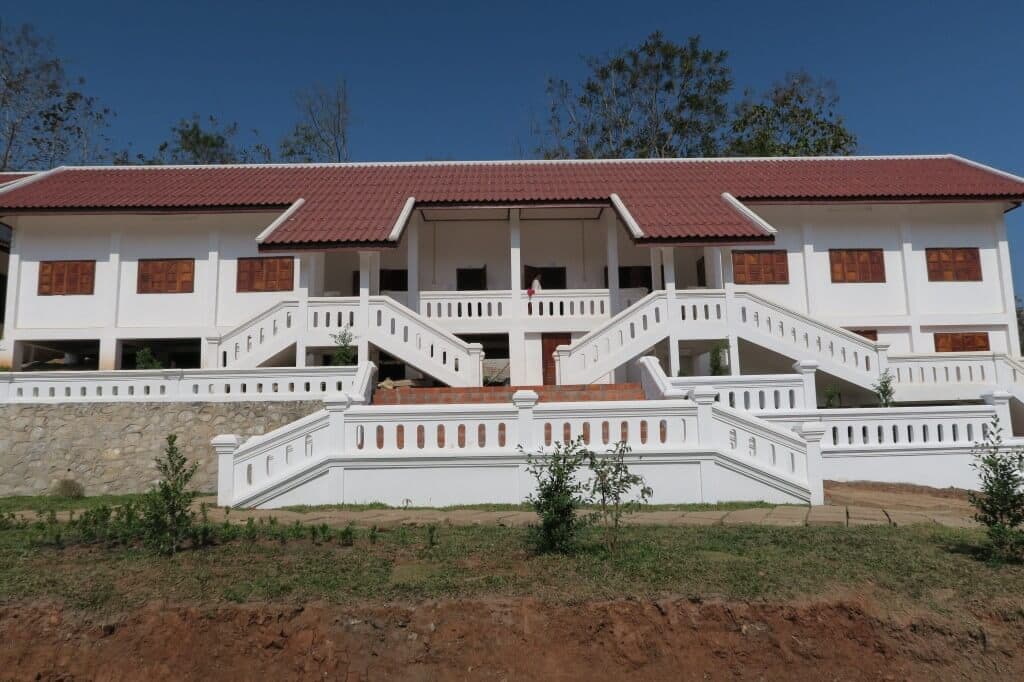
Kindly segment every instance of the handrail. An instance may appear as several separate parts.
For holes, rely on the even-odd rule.
[[[792,316],[807,324],[827,333],[833,334],[862,347],[867,350],[877,353],[881,352],[888,348],[888,344],[874,342],[859,335],[842,328],[830,325],[807,315],[786,307],[745,290],[738,290],[734,293],[736,298],[745,298],[754,302],[770,308],[781,314]]]

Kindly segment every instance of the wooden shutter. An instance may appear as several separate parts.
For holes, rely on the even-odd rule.
[[[929,281],[982,281],[982,276],[980,258],[980,252],[978,248],[930,248],[925,250]]]
[[[934,333],[935,352],[967,352],[990,351],[989,336],[987,332],[964,332],[960,333]]]
[[[142,294],[165,293],[192,293],[194,289],[194,276],[195,270],[194,259],[143,259],[138,261],[137,293]]]
[[[876,329],[851,329],[850,331],[867,339],[877,342],[878,338],[878,333]]]
[[[41,261],[39,269],[39,278],[37,292],[39,296],[56,295],[90,295],[94,293],[95,271],[95,261]]]
[[[248,258],[239,258],[237,262],[236,291],[240,293],[255,292],[290,291],[294,289],[294,259],[290,257],[252,257]]]
[[[739,250],[732,252],[733,264],[733,279],[735,284],[789,284],[788,265],[788,256],[786,250]]]
[[[829,251],[832,283],[882,283],[886,282],[884,259],[884,252],[880,249],[834,249]]]

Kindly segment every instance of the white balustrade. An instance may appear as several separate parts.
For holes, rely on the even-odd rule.
[[[737,460],[758,466],[801,481],[807,481],[808,452],[807,442],[791,431],[778,427],[737,410],[716,404],[713,409],[714,420],[712,434],[717,447]]]
[[[221,336],[218,346],[218,355],[217,362],[219,367],[250,367],[258,364],[295,341],[301,323],[297,318],[300,304],[296,301],[283,301]]]
[[[825,409],[786,414],[764,414],[762,418],[775,423],[796,424],[806,422],[820,422],[826,428],[822,446],[825,450],[852,449],[870,450],[877,449],[904,449],[970,447],[984,439],[988,426],[996,412],[991,405],[962,405],[960,406]]]
[[[951,353],[891,356],[889,366],[895,386],[928,386],[958,384],[991,384],[997,382],[997,364],[1000,357],[990,354]]]
[[[357,378],[360,368],[349,367],[274,368],[201,370],[148,370],[20,372],[0,374],[0,402],[27,403],[107,402],[142,401],[259,401],[315,399],[336,392],[359,392]],[[362,368],[363,376],[374,368],[371,362],[368,367]]]
[[[675,451],[697,445],[697,408],[690,401],[673,400],[652,402],[539,403],[533,413],[533,443],[539,447],[549,448],[556,442],[569,443],[579,438],[591,449],[601,451],[620,442],[624,443],[635,453]]]
[[[737,333],[792,357],[812,359],[822,363],[823,368],[863,385],[875,382],[885,362],[885,344],[878,344],[845,330],[828,325],[747,292],[735,292],[729,319]]]
[[[232,459],[231,492],[218,490],[218,500],[222,502],[222,497],[234,502],[308,468],[328,455],[331,447],[329,429],[331,416],[327,410],[321,410],[267,434],[253,437],[243,443],[234,453]],[[226,466],[226,461],[221,461],[218,466]],[[225,438],[221,436],[213,442],[216,448],[218,439]]]
[[[461,320],[499,320],[512,316],[511,304],[513,299],[511,291],[462,291],[456,292],[430,291],[420,293],[420,313],[424,318],[434,321]]]

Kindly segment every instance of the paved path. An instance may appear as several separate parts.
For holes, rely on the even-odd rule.
[[[781,505],[774,507],[761,507],[723,511],[642,511],[627,516],[623,522],[628,525],[703,526],[722,525],[728,526],[751,525],[789,527],[804,526],[903,526],[915,524],[932,524],[960,528],[977,527],[977,523],[964,513],[947,510],[895,510],[853,505],[834,505],[812,506]],[[351,523],[358,526],[387,528],[404,525],[423,526],[430,524],[447,525],[494,525],[521,527],[535,522],[536,514],[528,511],[498,511],[411,509],[376,509],[360,511],[314,510],[303,512],[283,510],[230,510],[229,518],[238,524],[250,518],[276,518],[279,523],[327,524],[333,527],[341,527]],[[225,509],[210,506],[207,511],[211,520],[221,522],[225,517]],[[69,512],[61,512],[57,518],[68,519]],[[35,512],[15,512],[32,518]]]

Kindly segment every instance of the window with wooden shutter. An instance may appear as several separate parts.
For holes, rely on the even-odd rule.
[[[732,252],[734,284],[789,284],[788,265],[788,258],[786,250],[737,250]]]
[[[192,293],[194,289],[194,259],[140,259],[138,263],[137,293],[142,294],[173,293]]]
[[[90,295],[94,293],[95,270],[95,261],[41,261],[39,267],[39,276],[37,293],[41,296],[58,295]]]
[[[886,279],[885,273],[884,254],[882,249],[834,249],[829,251],[831,271],[831,278],[833,283],[884,283]]]
[[[241,293],[252,292],[292,291],[294,287],[294,257],[250,257],[252,258],[238,258],[237,265],[236,291]]]
[[[929,281],[982,281],[982,276],[979,248],[927,248],[926,257]]]
[[[934,333],[935,352],[965,352],[990,351],[989,336],[987,332],[961,332],[957,333]]]

